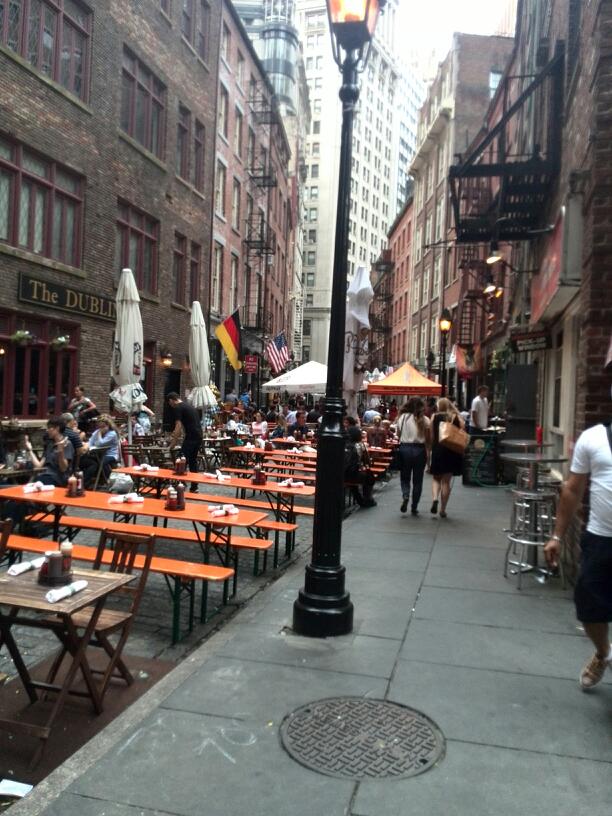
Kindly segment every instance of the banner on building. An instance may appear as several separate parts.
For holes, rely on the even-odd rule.
[[[483,358],[481,344],[472,344],[474,345],[464,346],[456,345],[455,349],[456,359],[456,365],[458,376],[462,379],[469,379],[483,372]]]
[[[222,346],[225,352],[229,362],[234,370],[240,370],[242,366],[241,358],[242,354],[241,343],[241,328],[239,315],[239,311],[237,310],[216,327],[215,334]]]

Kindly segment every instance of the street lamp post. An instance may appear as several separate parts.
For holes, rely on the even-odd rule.
[[[339,94],[342,104],[342,126],[330,322],[326,392],[318,445],[312,555],[305,572],[305,584],[293,606],[293,630],[300,634],[317,637],[334,636],[350,633],[353,625],[353,605],[345,588],[345,568],[340,562],[343,501],[344,463],[343,401],[342,394],[349,236],[350,192],[353,123],[355,107],[359,96],[358,75],[365,66],[378,15],[386,0],[327,0],[334,58],[342,74],[342,84]]]
[[[439,327],[441,335],[441,355],[440,364],[441,374],[440,378],[441,390],[441,395],[446,397],[446,356],[448,337],[452,327],[452,318],[449,310],[446,307],[442,312],[439,319]]]

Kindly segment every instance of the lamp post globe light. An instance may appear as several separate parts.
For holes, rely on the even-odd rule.
[[[344,461],[343,403],[342,394],[349,237],[350,189],[353,123],[355,107],[359,97],[358,74],[365,68],[378,15],[387,0],[327,0],[333,55],[342,75],[342,84],[339,94],[342,105],[342,120],[339,177],[332,285],[326,392],[318,445],[312,555],[305,572],[305,584],[293,606],[293,628],[296,633],[316,637],[335,636],[350,633],[353,625],[353,605],[345,588],[345,569],[340,562],[343,501]]]
[[[441,335],[441,352],[440,357],[441,375],[440,379],[441,389],[441,396],[446,396],[446,356],[448,339],[452,326],[452,318],[449,310],[446,307],[442,312],[439,319],[439,328]]]

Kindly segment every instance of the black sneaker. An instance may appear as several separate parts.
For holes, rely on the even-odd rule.
[[[406,513],[408,505],[408,499],[403,499],[400,509],[401,514],[402,513]]]
[[[438,510],[438,500],[433,500],[430,512],[433,514],[437,514]]]
[[[418,516],[419,514],[418,509],[414,508],[412,508],[411,513],[412,516]]]

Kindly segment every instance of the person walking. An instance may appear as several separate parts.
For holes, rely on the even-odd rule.
[[[590,489],[590,509],[588,522],[581,540],[581,557],[580,570],[574,593],[574,598],[577,617],[595,648],[595,653],[584,666],[578,679],[582,690],[589,690],[601,681],[607,668],[612,666],[612,646],[610,642],[609,625],[612,620],[612,423],[599,424],[584,431],[576,442],[569,477],[562,488],[553,535],[545,545],[544,552],[548,564],[554,569],[559,565],[561,543],[571,521],[581,504],[587,485]]]
[[[440,518],[447,518],[446,508],[451,494],[453,476],[460,476],[463,471],[463,455],[451,450],[440,443],[440,426],[442,422],[449,422],[462,429],[464,424],[455,405],[448,398],[441,398],[437,404],[437,410],[432,419],[431,473],[433,478],[432,487],[432,499],[431,514],[437,514],[440,501]]]
[[[397,430],[399,439],[400,473],[402,496],[401,512],[406,513],[410,497],[411,483],[412,481],[412,497],[411,512],[413,516],[418,516],[418,506],[422,492],[423,479],[428,457],[428,450],[430,442],[430,421],[424,414],[424,402],[418,398],[412,398],[402,407],[397,424]]]
[[[186,458],[190,472],[196,473],[200,470],[197,456],[202,442],[203,435],[198,411],[190,404],[181,400],[179,394],[175,392],[167,393],[168,402],[174,413],[175,426],[171,434],[170,447],[177,446],[181,432],[185,433],[179,453]],[[191,483],[191,492],[198,492],[198,485],[195,481]]]

